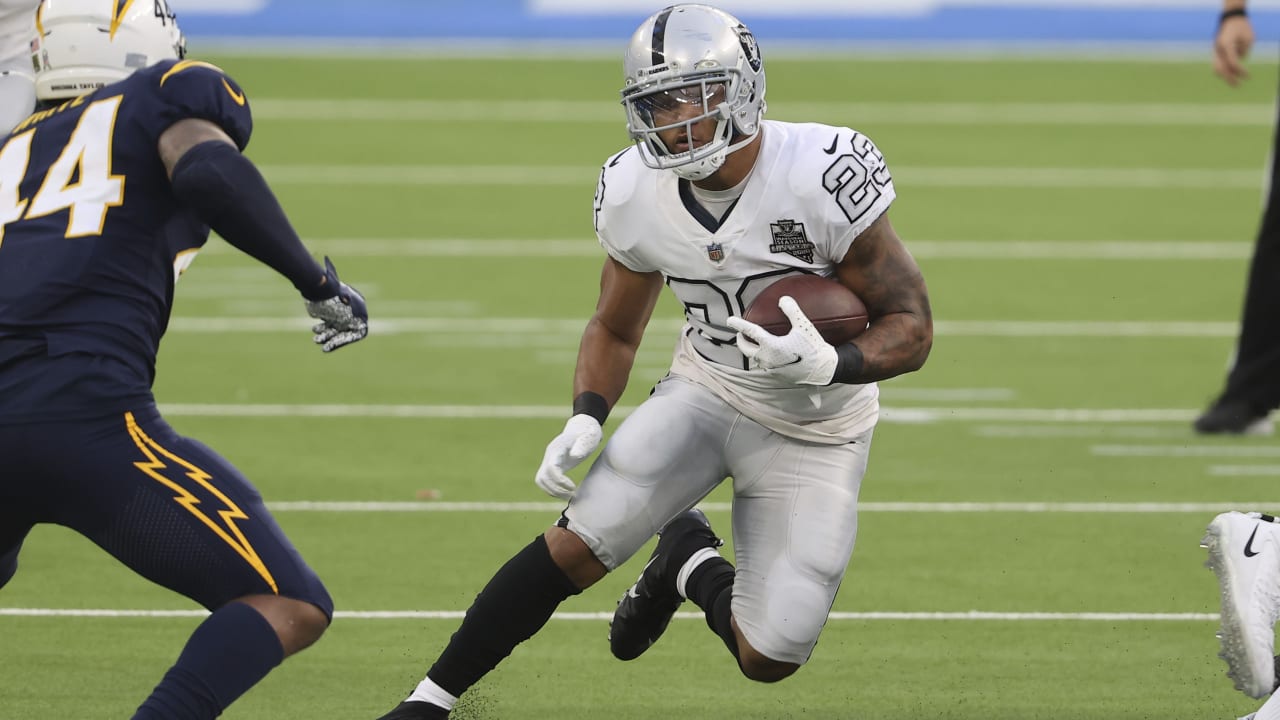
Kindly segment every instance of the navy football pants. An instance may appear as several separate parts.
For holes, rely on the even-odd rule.
[[[151,406],[106,418],[0,426],[0,587],[13,576],[23,540],[36,523],[54,523],[79,532],[145,578],[188,597],[211,610],[247,594],[275,594],[310,602],[332,616],[333,602],[316,574],[308,567],[267,510],[259,493],[235,467],[202,443],[178,435]]]

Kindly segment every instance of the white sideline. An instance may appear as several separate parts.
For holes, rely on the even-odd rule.
[[[1051,621],[1164,622],[1168,621],[1193,622],[1217,621],[1220,617],[1215,613],[1125,613],[989,612],[977,611],[955,612],[889,612],[834,612],[829,615],[829,620],[983,621]],[[209,614],[203,610],[83,609],[28,608],[0,608],[0,617],[172,618],[203,617]],[[460,620],[466,614],[462,611],[335,611],[335,619],[390,620],[418,619],[433,620]],[[562,612],[553,614],[552,619],[567,621],[607,621],[612,618],[613,612]],[[674,617],[683,620],[704,620],[704,614],[696,612],[678,612]]]

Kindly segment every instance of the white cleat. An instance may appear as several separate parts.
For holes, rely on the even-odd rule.
[[[1221,589],[1220,655],[1228,664],[1227,674],[1234,682],[1235,688],[1254,698],[1262,698],[1272,693],[1276,685],[1276,668],[1274,654],[1274,626],[1280,614],[1280,525],[1274,517],[1258,513],[1233,512],[1219,514],[1209,525],[1201,543],[1208,551],[1207,566],[1215,572]]]

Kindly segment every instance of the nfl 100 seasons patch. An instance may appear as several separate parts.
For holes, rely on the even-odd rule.
[[[803,223],[788,219],[780,219],[770,225],[772,237],[772,242],[769,247],[770,252],[788,254],[807,263],[812,263],[814,258],[815,246],[807,237]]]

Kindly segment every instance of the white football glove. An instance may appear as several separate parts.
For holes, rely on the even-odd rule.
[[[825,341],[791,296],[782,296],[777,304],[791,322],[791,330],[784,336],[778,336],[740,317],[731,317],[726,321],[731,328],[738,331],[737,342],[739,349],[753,364],[773,376],[794,384],[822,386],[830,384],[837,368],[838,358],[835,348]]]
[[[562,432],[550,442],[545,451],[544,457],[535,477],[536,484],[549,495],[566,500],[572,498],[577,486],[566,474],[594,451],[604,437],[601,425],[594,417],[584,414],[574,414],[567,422]]]

